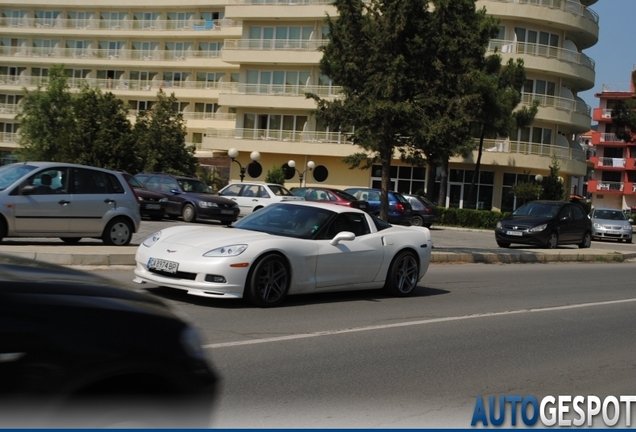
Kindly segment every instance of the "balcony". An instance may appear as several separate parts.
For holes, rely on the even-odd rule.
[[[607,171],[616,170],[621,171],[627,168],[627,163],[628,159],[622,158],[614,158],[606,157],[592,156],[589,160],[593,163],[595,168],[598,168]],[[631,164],[633,167],[633,159],[631,159]]]
[[[527,71],[534,70],[541,71],[567,78],[569,82],[574,83],[577,91],[590,89],[594,86],[595,72],[595,62],[583,53],[552,46],[533,43],[525,43],[508,40],[494,39],[489,42],[488,53],[498,52],[504,57],[503,61],[507,61],[508,57],[515,58],[520,54]]]
[[[593,120],[599,122],[612,122],[612,109],[600,108],[595,108],[593,111]]]
[[[591,122],[591,107],[579,100],[561,97],[551,96],[542,94],[522,93],[522,104],[531,105],[534,100],[539,100],[541,108],[536,117],[537,120],[544,120],[560,124],[573,125],[582,132],[589,130]]]
[[[308,20],[322,20],[327,12],[331,16],[335,16],[339,13],[333,4],[333,0],[237,0],[227,5],[225,11],[227,16],[231,16],[236,19],[249,20],[297,20],[301,19]]]
[[[309,40],[301,40],[251,39],[227,39],[224,43],[222,54],[223,61],[230,63],[244,64],[249,63],[267,63],[313,65],[317,64],[322,57],[322,53],[317,49],[325,44],[329,41],[323,39]]]
[[[19,57],[28,61],[58,63],[60,59],[73,59],[70,63],[76,64],[80,63],[103,64],[103,60],[108,60],[114,63],[123,62],[120,66],[129,65],[131,61],[137,61],[141,64],[148,66],[145,62],[154,63],[159,63],[164,67],[166,62],[184,62],[189,66],[210,67],[221,67],[226,65],[219,59],[216,65],[209,59],[218,59],[220,51],[206,51],[146,50],[114,49],[90,49],[35,47],[0,47],[0,57]]]
[[[625,182],[619,182],[596,180],[588,180],[588,192],[594,192],[612,194],[623,194],[625,190]],[[633,187],[628,190],[630,194],[634,192]]]
[[[598,43],[599,27],[599,15],[594,11],[583,5],[577,0],[478,0],[477,8],[486,7],[488,13],[499,18],[517,21],[521,16],[533,21],[543,21],[543,25],[553,27],[557,25],[568,33],[576,34],[576,41],[580,49],[586,49]]]
[[[17,141],[17,133],[13,132],[0,132],[0,148],[5,149],[16,149],[19,147]]]
[[[337,97],[342,88],[338,86],[308,86],[297,84],[256,84],[234,83],[220,83],[219,100],[219,104],[223,106],[246,107],[285,108],[311,110],[316,108],[315,100],[304,97],[306,93],[313,93],[323,98],[328,98]]]
[[[201,31],[219,33],[218,36],[226,36],[230,34],[240,35],[242,30],[242,22],[229,19],[205,20],[200,19],[186,20],[114,20],[95,18],[73,19],[63,19],[23,18],[5,17],[0,20],[0,34],[9,29],[13,34],[32,33],[35,29],[38,33],[49,34],[70,33],[75,34],[82,32],[109,33],[116,32],[121,33],[134,31],[136,36],[141,32],[149,33],[156,37],[156,32],[174,32],[171,37],[182,35],[190,37],[194,34],[201,36]],[[233,29],[233,33],[226,33],[227,29]]]
[[[592,145],[613,146],[625,146],[626,144],[624,140],[619,139],[615,133],[608,133],[592,132]]]

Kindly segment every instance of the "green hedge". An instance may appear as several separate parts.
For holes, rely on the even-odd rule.
[[[440,218],[437,224],[441,225],[483,229],[494,229],[497,222],[507,214],[502,212],[494,211],[476,210],[470,209],[448,208],[438,207]]]

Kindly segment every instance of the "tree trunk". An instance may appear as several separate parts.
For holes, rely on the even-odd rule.
[[[485,134],[485,128],[483,123],[482,125],[479,144],[478,151],[478,157],[476,162],[473,176],[469,190],[468,197],[469,199],[468,208],[473,208],[473,203],[475,210],[477,207],[476,205],[477,201],[477,192],[475,186],[475,184],[480,174],[480,167],[483,149],[483,146]]]
[[[382,174],[381,185],[380,208],[380,219],[388,222],[389,210],[389,202],[388,195],[390,180],[390,169],[393,153],[392,147],[389,151],[383,150],[381,158]]]
[[[435,198],[434,196],[435,190],[435,185],[436,167],[429,158],[427,162],[426,181],[426,196],[429,200],[433,202]]]
[[[438,199],[438,205],[441,207],[446,207],[446,193],[448,181],[448,174],[449,162],[447,158],[441,165],[441,176],[440,191]]]

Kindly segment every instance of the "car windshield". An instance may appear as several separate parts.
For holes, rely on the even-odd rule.
[[[278,185],[269,185],[269,189],[277,196],[295,196],[289,190],[282,186]]]
[[[623,221],[627,219],[626,218],[623,212],[618,210],[594,210],[592,218],[596,219],[611,220],[619,220]]]
[[[533,202],[526,204],[511,213],[514,216],[545,217],[553,217],[557,215],[561,209],[561,205],[554,203],[544,203]]]
[[[207,193],[212,193],[211,188],[202,182],[198,180],[194,179],[179,179],[178,182],[181,188],[186,192]]]
[[[4,190],[9,187],[26,174],[36,169],[37,167],[31,165],[21,164],[11,164],[0,168],[0,190]]]
[[[305,239],[311,239],[320,231],[335,213],[329,210],[307,206],[287,204],[282,203],[280,204],[273,204],[266,207],[245,217],[234,224],[233,228],[262,232],[275,235]]]

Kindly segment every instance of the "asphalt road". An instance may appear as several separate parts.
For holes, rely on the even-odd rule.
[[[177,291],[155,288],[146,289],[189,315],[205,336],[209,356],[224,380],[216,411],[214,427],[362,427],[366,428],[469,427],[478,395],[533,395],[539,399],[546,395],[609,395],[634,394],[633,370],[636,365],[636,326],[634,278],[636,263],[608,264],[476,264],[431,266],[414,297],[404,299],[387,297],[376,291],[337,293],[291,297],[278,309],[257,309],[239,300],[222,300],[193,297]],[[131,272],[107,270],[103,274],[136,289]]]

